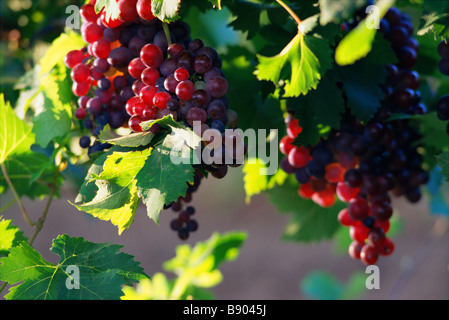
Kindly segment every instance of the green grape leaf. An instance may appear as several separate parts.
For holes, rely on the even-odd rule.
[[[171,127],[172,133],[167,135],[161,144],[156,146],[143,167],[136,176],[138,193],[147,207],[147,215],[158,224],[159,222],[159,215],[164,206],[176,200],[181,196],[185,196],[187,188],[187,183],[193,182],[194,169],[191,164],[198,163],[196,153],[191,150],[199,146],[200,138],[190,130],[183,128]],[[175,158],[178,163],[172,162]]]
[[[141,198],[147,209],[148,216],[158,224],[160,213],[165,205],[177,200],[181,196],[185,196],[188,184],[193,182],[194,169],[191,164],[198,163],[197,154],[191,150],[200,146],[200,138],[191,130],[176,122],[172,118],[167,116],[157,122],[163,127],[170,130],[170,134],[166,133],[153,148],[138,150],[134,148],[126,148],[115,146],[108,152],[99,156],[94,162],[87,175],[76,199],[75,207],[102,220],[110,221],[119,228],[119,234],[129,227],[134,217],[139,198]]]
[[[111,221],[111,223],[118,227],[119,236],[133,221],[134,215],[138,205],[137,188],[136,190],[135,181],[130,181],[126,186],[119,186],[104,180],[99,180],[95,183],[98,188],[98,190],[95,196],[90,202],[81,204],[72,204],[79,210],[85,212],[103,221]]]
[[[249,204],[252,196],[259,194],[264,191],[268,190],[272,188],[277,184],[281,185],[287,178],[287,174],[283,170],[279,170],[273,175],[268,175],[267,173],[268,167],[257,158],[249,158],[245,163],[242,170],[244,175],[243,179],[244,181],[244,188],[246,196],[246,203]]]
[[[85,212],[101,220],[109,221],[117,227],[120,235],[133,221],[135,212],[139,202],[135,178],[137,174],[142,168],[146,160],[151,152],[151,148],[143,151],[123,152],[115,152],[102,156],[90,169],[88,175],[91,179],[84,183],[76,200],[82,200],[83,196],[91,201],[73,205],[79,210]],[[100,171],[100,164],[103,162],[101,173],[98,175]],[[91,198],[91,193],[95,193],[95,197]],[[89,186],[95,181],[95,186]]]
[[[436,139],[435,137],[446,137],[446,123],[438,119],[435,111],[434,111],[426,113],[428,114],[409,117],[412,121],[420,126],[420,132],[423,137],[419,140],[419,144],[425,146],[426,150],[427,149],[435,148],[437,150],[443,150],[448,144],[446,139]]]
[[[144,132],[132,133],[131,134],[124,136],[117,137],[113,138],[105,137],[105,134],[100,134],[99,139],[104,142],[124,147],[132,147],[145,146],[149,144],[154,138],[154,134],[148,131]]]
[[[124,294],[121,298],[121,300],[169,300],[170,296],[173,286],[173,281],[171,281],[162,273],[158,272],[153,275],[150,279],[143,279],[139,281],[135,288],[130,286],[126,286],[122,289]]]
[[[31,127],[24,121],[18,118],[14,111],[9,103],[5,102],[3,94],[0,94],[0,164],[4,163],[10,155],[23,153],[28,151],[33,143],[35,138]]]
[[[95,9],[96,13],[100,13],[103,9],[107,10],[105,15],[106,21],[108,21],[112,19],[116,19],[118,18],[120,14],[120,10],[118,5],[118,1],[114,0],[97,0],[95,4]]]
[[[74,50],[78,50],[85,46],[85,43],[80,34],[73,31],[69,31],[62,34],[57,38],[53,41],[50,47],[46,52],[39,62],[40,68],[39,75],[45,74],[51,71],[58,63],[62,61],[69,51]],[[101,1],[99,0],[97,3]]]
[[[229,26],[235,30],[239,30],[243,32],[247,32],[247,39],[253,38],[259,30],[260,26],[260,16],[262,11],[262,7],[258,3],[238,1],[238,2],[234,4],[230,4],[229,8],[233,14],[234,20],[229,23]]]
[[[178,15],[178,11],[180,6],[181,1],[179,0],[152,0],[151,2],[153,15],[159,19],[160,20],[166,22],[172,22],[177,20],[181,17]]]
[[[12,220],[7,220],[0,216],[0,256],[7,256],[11,248],[17,246],[20,241],[26,241],[27,239],[19,228],[11,224]]]
[[[11,288],[5,299],[24,300],[102,300],[119,299],[122,294],[121,287],[125,284],[130,284],[148,277],[138,263],[134,261],[133,256],[118,251],[123,247],[109,243],[92,243],[81,238],[77,238],[61,235],[54,240],[50,250],[61,258],[56,266],[43,258],[40,253],[24,242],[18,246],[11,248],[9,256],[0,259],[0,280],[13,284],[21,283]],[[68,268],[78,267],[78,277]],[[72,289],[68,284],[75,286]]]
[[[320,21],[321,25],[325,25],[329,23],[339,23],[343,21],[352,17],[354,12],[366,4],[366,0],[319,0],[320,12]]]
[[[342,93],[336,85],[336,79],[332,73],[328,73],[320,82],[315,90],[311,90],[307,95],[288,100],[288,109],[295,111],[295,118],[297,118],[302,129],[302,131],[294,141],[294,145],[315,145],[318,141],[321,135],[321,129],[326,127],[339,128],[341,116],[339,115],[345,110],[345,106]]]
[[[222,281],[222,275],[218,268],[223,262],[235,260],[238,256],[240,248],[246,240],[246,234],[242,232],[233,232],[222,235],[215,233],[207,240],[203,242],[198,242],[193,248],[188,245],[181,245],[176,248],[176,257],[164,263],[163,266],[164,270],[174,272],[178,277],[170,297],[181,297],[189,283],[199,287],[211,287],[216,285]]]
[[[47,184],[54,182],[54,175],[55,169],[51,159],[44,155],[36,152],[29,151],[21,154],[11,155],[4,163],[5,167],[9,177],[15,189],[19,196],[26,196],[31,199],[49,194],[51,190]],[[0,172],[0,193],[7,189],[8,185],[2,172]]]
[[[380,106],[380,100],[383,98],[384,94],[379,85],[385,81],[386,71],[378,65],[371,63],[366,60],[361,60],[350,66],[340,69],[340,78],[343,84],[343,88],[346,94],[348,101],[348,106],[353,114],[361,121],[368,121],[376,112]]]
[[[368,19],[372,19],[370,15],[362,21],[344,37],[338,45],[335,51],[335,59],[338,65],[349,65],[362,58],[366,57],[371,50],[377,33],[377,29],[369,23]],[[385,15],[389,8],[393,6],[395,0],[379,0],[376,5],[379,10],[379,19]]]
[[[322,240],[331,238],[340,227],[337,217],[338,212],[346,205],[337,201],[333,207],[329,208],[323,208],[316,204],[311,200],[304,199],[299,196],[297,192],[298,186],[292,183],[285,183],[281,186],[279,186],[267,191],[268,199],[277,209],[281,213],[287,213],[291,215],[291,219],[286,226],[283,235],[283,240],[299,242],[309,242]]]
[[[143,130],[143,132],[132,133],[124,136],[115,137],[111,137],[109,130],[103,130],[100,134],[99,139],[104,142],[123,147],[135,147],[146,146],[152,142],[156,135],[148,130],[154,125],[157,124],[166,129],[170,129],[172,127],[183,128],[183,126],[175,121],[171,115],[167,115],[160,119],[144,121],[140,124]]]
[[[62,69],[56,75],[51,74],[41,79],[43,100],[42,104],[37,108],[35,116],[32,121],[34,125],[33,130],[36,136],[36,143],[44,148],[55,138],[60,137],[64,137],[71,132],[72,111],[72,107],[70,103],[72,93],[67,91],[66,80],[67,82],[65,69]]]
[[[313,35],[305,35],[299,32],[282,51],[278,55],[271,57],[266,57],[259,54],[257,55],[259,62],[256,67],[255,74],[259,80],[271,81],[278,87],[281,83],[279,82],[285,82],[283,97],[295,97],[306,94],[309,90],[316,88],[325,71],[331,67],[331,52],[328,41]]]
[[[447,41],[449,38],[449,4],[445,1],[423,1],[422,6],[424,14],[421,16],[419,29],[417,34],[421,36],[428,33],[433,33],[435,39],[440,38]]]

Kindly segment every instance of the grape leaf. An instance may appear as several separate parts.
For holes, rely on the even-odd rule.
[[[97,194],[88,202],[73,205],[79,210],[85,212],[101,220],[108,221],[118,227],[119,234],[129,227],[133,220],[139,201],[137,194],[137,190],[135,177],[144,164],[152,149],[148,149],[143,151],[125,152],[113,152],[100,160],[94,166],[89,172],[91,180],[95,180],[95,187],[89,185],[89,181],[84,184],[84,190],[79,193],[85,193],[87,198],[93,191]],[[98,176],[99,164],[104,159],[103,169]],[[80,196],[76,198],[79,200]]]
[[[281,185],[285,180],[287,178],[287,174],[282,170],[278,170],[275,174],[271,176],[267,175],[267,169],[266,165],[262,163],[259,159],[249,158],[245,163],[242,170],[244,175],[243,179],[244,181],[244,186],[246,197],[246,203],[250,203],[251,197],[272,188],[277,184]]]
[[[159,215],[164,206],[176,200],[181,196],[185,196],[188,182],[193,182],[194,169],[192,163],[198,163],[196,158],[196,153],[191,151],[199,145],[200,139],[191,130],[172,127],[172,133],[166,136],[162,143],[154,148],[151,154],[143,167],[136,176],[138,193],[147,207],[147,215],[158,224],[159,222]],[[172,158],[175,154],[179,163],[174,163]],[[173,151],[175,147],[180,151],[175,153]]]
[[[288,109],[295,111],[295,116],[303,130],[294,141],[294,145],[315,145],[318,141],[321,135],[320,128],[329,126],[333,128],[338,128],[340,124],[341,114],[345,109],[345,107],[342,93],[336,85],[336,79],[332,72],[329,72],[320,82],[315,90],[311,90],[307,95],[288,100]]]
[[[246,234],[239,232],[233,232],[221,235],[215,232],[209,239],[203,242],[199,242],[192,248],[188,245],[181,245],[176,248],[176,257],[164,263],[163,267],[167,271],[174,272],[178,277],[173,279],[169,279],[162,273],[157,273],[153,275],[151,279],[141,279],[135,288],[127,286],[123,287],[124,296],[120,299],[125,300],[172,300],[176,299],[183,300],[187,299],[202,300],[209,300],[214,298],[212,294],[203,288],[217,285],[222,279],[222,275],[218,268],[223,262],[233,260],[237,258],[240,248],[246,240]]]
[[[71,98],[71,92],[67,92],[66,87],[67,80],[66,77],[65,68],[64,70],[60,70],[55,74],[51,74],[41,79],[43,100],[43,103],[37,108],[35,116],[33,119],[33,131],[36,135],[36,143],[45,149],[52,139],[59,137],[63,137],[70,133],[71,129],[72,109],[70,102]]]
[[[379,85],[385,81],[386,71],[377,64],[370,63],[365,60],[361,60],[350,66],[340,69],[340,78],[343,84],[343,88],[346,94],[348,101],[348,106],[353,114],[361,121],[368,121],[375,113],[380,106],[380,100],[383,98],[384,94]]]
[[[68,31],[62,34],[57,38],[53,41],[50,47],[46,52],[39,62],[40,68],[39,74],[40,76],[49,72],[55,67],[57,63],[61,62],[68,52],[72,50],[78,50],[85,46],[85,43],[80,34],[73,31]]]
[[[299,196],[297,192],[298,186],[292,183],[285,183],[281,186],[277,186],[272,189],[267,191],[268,199],[277,209],[281,213],[288,213],[292,215],[284,230],[282,240],[307,242],[316,241],[331,238],[338,229],[340,225],[337,219],[337,213],[346,205],[337,201],[333,207],[329,208],[323,208],[316,204],[311,200],[304,199]]]
[[[355,11],[365,5],[366,5],[366,0],[319,0],[320,12],[320,21],[321,25],[325,25],[331,22],[335,23],[339,23],[343,21],[352,17]]]
[[[5,102],[3,94],[0,94],[0,164],[5,162],[10,155],[28,152],[34,141],[34,135],[32,132],[32,128],[24,121],[18,118],[9,103]]]
[[[138,263],[134,261],[132,256],[119,251],[123,246],[106,243],[92,243],[81,238],[77,238],[61,235],[54,240],[50,250],[61,258],[56,266],[42,258],[40,253],[24,242],[10,250],[9,256],[0,259],[0,279],[11,284],[21,283],[11,288],[5,299],[24,300],[84,300],[119,299],[122,293],[121,289],[122,285],[132,283],[148,277]],[[68,266],[76,266],[79,270],[79,279],[70,276],[67,270]],[[79,285],[79,289],[70,289],[66,286],[68,282]]]
[[[280,79],[285,82],[283,97],[295,97],[306,94],[310,89],[315,89],[323,74],[327,69],[331,67],[331,52],[328,41],[313,35],[305,35],[299,32],[282,51],[278,55],[271,57],[266,57],[259,54],[257,55],[259,62],[256,68],[255,74],[259,80],[265,80],[273,82],[276,86],[280,85]],[[288,73],[288,77],[283,76]]]
[[[138,204],[137,190],[135,185],[135,181],[130,181],[126,186],[119,186],[104,180],[98,180],[96,183],[98,190],[96,195],[90,202],[81,204],[72,204],[79,210],[85,212],[101,220],[108,221],[117,226],[119,235],[127,228],[128,228],[133,220]]]
[[[243,245],[247,237],[245,233],[241,232],[233,232],[222,235],[215,232],[210,238],[203,242],[199,242],[192,248],[188,245],[181,245],[176,248],[176,257],[164,263],[163,266],[164,270],[173,272],[178,276],[177,283],[185,284],[176,286],[171,294],[172,297],[179,297],[183,294],[183,290],[186,288],[186,284],[190,283],[200,287],[209,287],[214,286],[221,282],[222,278],[222,274],[218,268],[223,262],[235,260],[238,256],[239,252],[239,248]]]
[[[233,14],[234,20],[229,23],[229,26],[235,30],[239,30],[243,32],[247,32],[247,39],[250,39],[254,37],[258,31],[260,27],[260,16],[262,11],[262,7],[257,3],[239,1],[233,5],[231,4],[229,8]]]
[[[29,152],[13,155],[11,155],[4,163],[8,175],[15,189],[19,196],[26,196],[33,200],[36,196],[37,197],[49,194],[51,190],[47,184],[54,182],[54,166],[50,159],[44,155],[36,152],[28,151]],[[9,187],[3,174],[0,171],[0,194]]]
[[[12,220],[7,220],[0,216],[0,256],[7,256],[11,248],[17,246],[20,241],[26,241],[27,239],[19,228],[11,224]]]
[[[449,40],[449,4],[445,1],[423,1],[422,6],[423,10],[423,14],[420,21],[420,26],[417,34],[421,36],[427,33],[433,32],[435,39],[440,38],[444,40]]]
[[[367,19],[371,19],[370,15],[365,19],[363,20],[341,40],[335,51],[335,59],[338,65],[349,65],[362,58],[367,56],[371,49],[378,30],[372,26],[368,27]],[[394,0],[379,0],[376,5],[379,10],[379,18],[383,17],[391,6],[394,4]]]
[[[149,144],[153,139],[154,138],[154,134],[148,131],[144,132],[141,132],[129,134],[129,135],[112,138],[105,138],[105,136],[100,134],[99,139],[103,142],[104,142],[124,147],[132,147],[145,146]]]
[[[118,5],[118,1],[114,0],[97,0],[95,4],[95,9],[96,13],[100,13],[103,9],[107,10],[105,16],[107,22],[111,19],[116,19],[118,18],[120,14],[120,10]]]
[[[178,14],[179,7],[181,2],[180,0],[152,0],[151,2],[153,15],[162,21],[167,22],[172,22],[177,20],[181,17]]]
[[[165,204],[175,201],[181,196],[185,196],[188,182],[193,182],[194,169],[191,164],[198,163],[195,153],[190,151],[200,145],[200,139],[193,131],[174,121],[171,117],[167,116],[156,123],[171,130],[171,134],[166,134],[162,141],[157,143],[154,148],[143,149],[114,147],[107,153],[100,156],[94,163],[89,171],[87,176],[77,197],[75,207],[102,220],[110,221],[119,228],[119,235],[132,223],[139,198],[146,204],[148,216],[158,224],[159,215]],[[174,162],[175,158],[182,163]]]

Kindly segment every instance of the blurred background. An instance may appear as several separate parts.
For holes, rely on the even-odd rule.
[[[236,230],[248,232],[248,238],[236,261],[224,264],[221,268],[224,278],[223,282],[212,289],[217,299],[339,299],[343,288],[350,298],[363,299],[449,299],[449,243],[448,220],[445,216],[431,213],[431,204],[426,196],[416,205],[411,205],[399,199],[395,202],[394,237],[396,251],[392,256],[380,259],[377,264],[380,269],[380,290],[368,290],[364,287],[365,267],[360,261],[352,260],[347,254],[344,240],[349,229],[343,229],[335,239],[316,243],[294,243],[281,241],[281,237],[289,216],[277,212],[264,195],[254,196],[249,204],[245,203],[242,168],[234,168],[221,180],[210,178],[204,181],[192,201],[197,211],[196,218],[199,223],[199,230],[191,235],[187,242],[193,245],[208,238],[215,230],[222,233]],[[147,217],[144,206],[139,207],[133,224],[118,237],[117,228],[110,223],[97,220],[79,211],[67,202],[76,199],[78,181],[84,178],[85,171],[69,167],[67,173],[68,178],[61,191],[61,197],[53,202],[43,229],[34,243],[34,247],[49,261],[56,263],[57,257],[49,252],[52,240],[60,234],[81,237],[93,242],[113,242],[124,246],[123,251],[135,256],[149,276],[162,270],[160,265],[174,256],[176,246],[183,243],[169,227],[170,220],[174,217],[171,211],[163,212],[159,227]],[[0,87],[13,107],[19,99],[19,90],[13,89],[16,81],[42,57],[49,45],[64,29],[66,16],[65,8],[70,4],[81,5],[81,1],[51,0],[1,0],[0,5]],[[215,47],[220,54],[226,54],[237,44],[250,51],[254,51],[257,38],[247,41],[247,35],[227,26],[233,18],[231,12],[225,8],[221,11],[209,10],[204,12],[196,8],[189,10],[183,18],[191,25],[192,37],[202,38],[206,44]],[[29,236],[32,232],[31,227],[24,223],[18,206],[14,204],[2,213],[6,219],[10,219]],[[29,209],[32,220],[37,218],[45,205],[45,201],[24,199],[24,206]],[[1,207],[12,199],[13,195],[9,192],[0,196]],[[447,213],[447,207],[443,207],[438,213]]]

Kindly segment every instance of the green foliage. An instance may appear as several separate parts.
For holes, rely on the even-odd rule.
[[[19,246],[11,248],[9,256],[0,259],[0,279],[11,284],[21,283],[11,288],[5,298],[17,300],[69,300],[73,299],[86,300],[116,299],[120,298],[122,285],[132,283],[147,277],[138,263],[134,261],[132,256],[119,251],[123,246],[107,243],[93,243],[80,238],[75,238],[64,235],[60,235],[54,241],[50,250],[61,258],[57,265],[53,264],[43,259],[39,252],[23,242]],[[67,269],[70,266],[75,266],[79,268],[79,279],[73,278]],[[67,287],[66,282],[70,282],[75,285],[79,285],[79,289],[72,290]]]
[[[433,33],[435,39],[439,38],[447,41],[449,38],[449,4],[444,1],[423,1],[422,5],[424,14],[421,18],[420,23],[420,28],[417,35],[423,35],[427,33]]]
[[[19,228],[11,224],[12,220],[8,220],[0,216],[0,257],[8,255],[11,248],[16,246],[22,241],[26,241],[27,239]]]
[[[180,18],[178,14],[179,7],[180,3],[180,1],[176,0],[153,0],[151,1],[152,7],[152,11],[155,17],[159,18],[161,21],[170,22],[175,21]]]
[[[360,22],[356,28],[350,31],[337,47],[335,53],[335,58],[338,65],[348,65],[353,63],[361,58],[366,57],[369,52],[371,51],[373,42],[377,33],[377,29],[372,26],[368,28],[367,23],[368,17]],[[383,17],[389,8],[393,6],[395,0],[379,0],[376,4],[379,9],[380,17]]]
[[[124,148],[116,146],[96,160],[91,167],[74,205],[78,209],[102,220],[109,221],[119,228],[119,235],[132,223],[140,197],[147,208],[148,216],[158,224],[160,213],[165,205],[177,200],[181,196],[185,196],[188,184],[193,182],[194,169],[191,164],[196,163],[196,153],[192,151],[199,146],[199,138],[193,131],[174,121],[169,115],[161,119],[141,124],[147,126],[157,124],[164,128],[160,136],[153,142],[153,135],[142,139],[143,134],[137,134],[131,135],[126,138],[116,138],[109,140],[122,145],[132,146],[135,148]],[[141,149],[136,149],[137,145]],[[176,162],[171,160],[176,158]],[[93,186],[91,181],[95,181]]]
[[[156,273],[151,279],[143,279],[137,284],[136,288],[126,287],[123,289],[124,293],[123,300],[148,300],[171,299],[186,299],[187,297],[195,299],[211,299],[213,296],[202,288],[209,288],[217,285],[222,281],[223,277],[219,269],[222,263],[235,260],[238,256],[240,247],[243,245],[246,239],[246,234],[239,232],[232,232],[222,235],[215,233],[208,239],[203,242],[198,242],[193,248],[188,245],[181,245],[176,248],[176,257],[164,263],[162,268],[166,271],[174,273],[177,277],[174,279],[168,279],[163,273]]]
[[[85,46],[85,43],[80,34],[70,30],[65,33],[62,33],[59,37],[54,40],[49,48],[39,62],[41,68],[39,74],[41,76],[51,71],[59,62],[63,60],[67,53],[72,50],[78,50]],[[101,2],[101,0],[98,0],[97,4]]]
[[[265,57],[261,55],[257,55],[259,63],[256,69],[256,75],[259,80],[264,80],[271,81],[278,86],[281,79],[285,82],[284,91],[285,89],[284,97],[293,97],[305,94],[311,89],[316,87],[323,74],[331,65],[330,49],[326,40],[316,36],[305,35],[299,32],[284,49],[277,55],[273,57]],[[290,76],[285,76],[286,72]]]
[[[3,93],[0,96],[0,141],[2,141],[0,149],[0,164],[4,163],[11,155],[24,153],[28,151],[34,142],[34,136],[31,131],[32,129],[26,122],[18,118],[9,103],[5,102]]]
[[[331,238],[340,227],[337,217],[338,212],[346,206],[341,202],[336,202],[332,208],[323,208],[316,204],[311,200],[307,200],[300,197],[297,192],[298,188],[297,183],[288,180],[282,186],[278,186],[273,188],[267,192],[269,201],[273,204],[279,213],[283,213],[290,214],[290,219],[285,228],[282,238],[284,240],[290,241],[313,242]]]

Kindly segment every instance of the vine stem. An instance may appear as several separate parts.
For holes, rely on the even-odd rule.
[[[7,183],[13,193],[14,196],[19,206],[22,213],[22,215],[24,219],[29,225],[34,226],[36,225],[36,222],[32,221],[28,215],[28,214],[14,186],[11,181],[5,166],[3,162],[1,165],[0,165],[4,176]]]
[[[45,207],[43,212],[41,216],[36,223],[34,227],[34,232],[30,239],[29,240],[29,244],[31,247],[36,237],[41,230],[45,221],[51,204],[55,194],[56,190],[56,186],[54,185],[53,185]]]
[[[168,46],[170,46],[172,43],[172,41],[169,28],[167,23],[165,22],[162,23],[163,28],[167,41]]]
[[[290,15],[295,21],[297,23],[298,27],[298,32],[302,33],[301,29],[300,31],[300,26],[302,23],[301,19],[297,16],[293,10],[281,0],[276,0],[276,2],[280,4]]]

